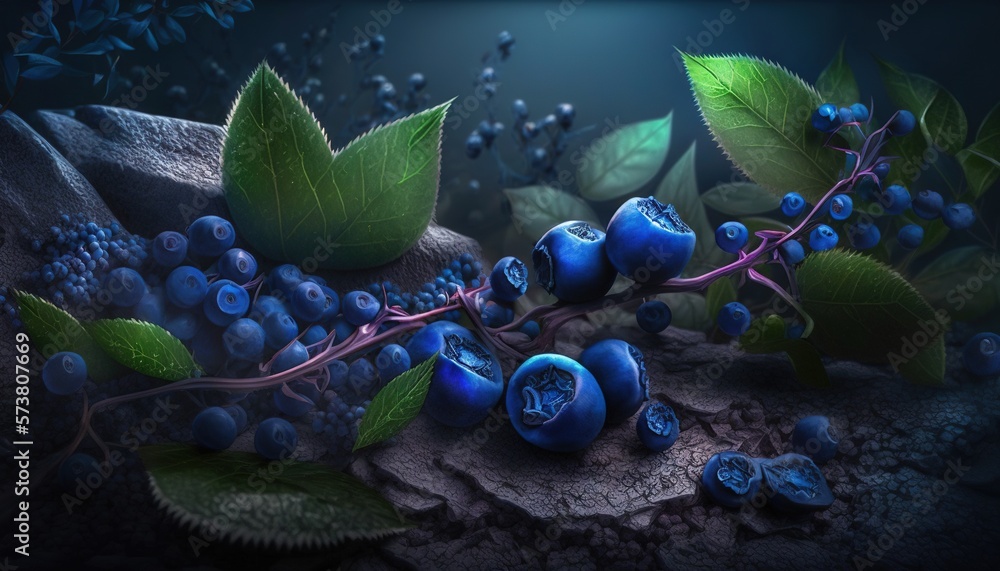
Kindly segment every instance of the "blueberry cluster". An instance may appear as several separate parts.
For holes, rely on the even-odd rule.
[[[321,436],[336,467],[342,467],[349,461],[354,444],[357,439],[361,419],[370,403],[370,399],[354,404],[349,402],[334,390],[327,390],[323,394],[317,409],[311,416],[311,427],[313,432]]]
[[[469,253],[464,253],[456,260],[452,260],[447,267],[442,269],[432,282],[423,283],[419,292],[403,292],[400,286],[391,282],[373,283],[369,285],[368,292],[375,296],[380,302],[389,306],[397,306],[408,313],[422,313],[445,305],[448,301],[459,289],[478,288],[484,280],[482,264]],[[445,316],[457,319],[455,314]]]

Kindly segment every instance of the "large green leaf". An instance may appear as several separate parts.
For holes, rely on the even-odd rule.
[[[921,132],[927,145],[935,145],[951,155],[959,151],[964,144],[968,131],[967,119],[963,109],[953,95],[936,82],[922,75],[907,72],[884,60],[878,60],[879,68],[888,94],[896,105],[913,113],[918,120]]]
[[[980,246],[966,246],[941,253],[912,279],[913,286],[934,306],[948,308],[954,319],[972,319],[987,314],[1000,304],[1000,254]]]
[[[362,418],[357,439],[354,445],[355,450],[386,440],[398,433],[418,415],[424,402],[429,388],[434,365],[438,359],[436,354],[417,366],[399,375],[378,392]]]
[[[1000,175],[1000,104],[997,104],[987,115],[979,127],[975,141],[965,149],[959,151],[956,155],[964,171],[970,190],[975,198],[981,196],[987,189],[991,187]]]
[[[887,266],[861,254],[831,250],[809,255],[799,268],[796,275],[804,309],[815,320],[815,327],[809,339],[820,349],[831,356],[869,362],[888,363],[910,381],[923,384],[937,384],[942,382],[945,371],[944,330],[947,324],[947,314],[942,318],[904,278]]]
[[[591,200],[606,200],[619,197],[635,191],[649,183],[660,169],[669,150],[671,136],[672,112],[662,118],[630,124],[611,131],[588,145],[586,151],[582,153],[578,167],[578,183],[580,195]]]
[[[130,319],[108,319],[87,323],[85,329],[99,346],[121,364],[145,375],[169,381],[177,381],[200,375],[201,371],[181,341],[164,329],[152,323]]]
[[[698,105],[715,139],[731,160],[747,177],[780,196],[795,190],[811,200],[817,200],[835,184],[844,159],[842,154],[824,146],[824,135],[812,128],[810,121],[811,114],[823,101],[818,93],[798,77],[778,65],[749,56],[701,56],[682,54]]]
[[[721,213],[733,216],[743,216],[760,214],[774,210],[780,206],[781,197],[756,184],[747,182],[721,183],[701,195],[702,201],[711,208]]]
[[[274,260],[300,264],[309,259],[318,267],[353,269],[372,267],[392,261],[411,247],[425,231],[433,213],[439,179],[441,128],[449,102],[372,130],[333,155],[322,129],[302,102],[268,66],[258,68],[240,94],[229,117],[222,156],[223,184],[230,213],[242,236],[261,253]]]
[[[536,241],[553,226],[572,220],[580,220],[588,222],[595,226],[600,226],[598,216],[587,202],[574,195],[546,186],[529,186],[512,189],[504,189],[504,193],[510,201],[512,209],[513,226],[517,231],[531,240]]]
[[[239,452],[211,452],[184,445],[168,444],[140,448],[139,454],[149,474],[155,499],[170,514],[199,531],[192,539],[213,541],[217,538],[240,543],[288,548],[328,548],[349,539],[375,539],[413,527],[380,494],[353,477],[322,465],[288,460],[268,462],[256,454]]]
[[[788,338],[784,321],[780,316],[772,314],[765,318],[754,320],[749,329],[739,339],[741,348],[748,353],[765,354],[785,352],[789,358],[799,381],[811,387],[829,387],[829,379],[822,362],[820,353],[812,344],[805,340]]]
[[[18,307],[19,316],[26,328],[32,343],[45,359],[58,352],[65,351],[75,352],[81,356],[86,364],[88,374],[95,382],[105,382],[121,376],[125,371],[119,364],[108,356],[73,316],[43,299],[34,295],[14,290],[13,294]]]
[[[816,82],[816,88],[823,97],[825,101],[841,107],[848,106],[859,101],[860,93],[853,72],[844,57],[844,43],[842,42],[832,61],[828,65],[820,74]]]

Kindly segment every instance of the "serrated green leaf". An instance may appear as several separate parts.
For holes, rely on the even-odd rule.
[[[737,289],[731,277],[726,276],[716,280],[707,288],[705,293],[706,305],[706,317],[713,323],[717,318],[718,314],[725,304],[732,302],[737,300]]]
[[[781,197],[770,191],[756,184],[747,182],[734,182],[717,185],[700,196],[704,204],[721,213],[733,216],[744,216],[760,214],[774,210],[780,206]]]
[[[840,107],[849,106],[859,101],[860,93],[853,72],[844,57],[844,42],[842,42],[832,61],[828,65],[820,74],[816,82],[816,89],[821,94],[825,101]]]
[[[212,538],[218,537],[231,542],[287,548],[328,548],[349,539],[375,539],[413,527],[379,493],[353,477],[322,465],[288,460],[269,462],[255,454],[239,452],[208,452],[191,446],[169,444],[140,447],[139,454],[149,474],[155,499],[168,513]]]
[[[104,351],[121,364],[145,375],[169,381],[177,381],[200,375],[201,371],[182,342],[163,328],[151,323],[132,319],[106,319],[85,324],[86,330],[94,340]]]
[[[597,227],[601,226],[597,215],[588,203],[578,197],[548,186],[530,186],[503,190],[510,202],[512,209],[513,227],[520,233],[534,242],[555,225],[572,220],[580,220],[588,222]]]
[[[887,91],[892,101],[902,109],[908,109],[918,121],[926,146],[935,145],[950,154],[955,154],[964,144],[968,130],[967,118],[961,106],[954,97],[938,83],[922,75],[907,72],[890,63],[879,59],[878,64]],[[906,161],[913,161],[909,156]]]
[[[987,314],[1000,304],[1000,254],[980,246],[966,246],[941,253],[912,279],[913,286],[934,306],[947,307],[954,319],[972,319]]]
[[[612,131],[589,144],[578,165],[578,183],[580,196],[592,200],[608,200],[634,192],[650,182],[660,169],[668,153],[671,139],[672,112],[663,118],[629,124]]]
[[[125,371],[117,362],[107,355],[73,316],[40,297],[15,290],[13,295],[18,307],[19,315],[27,330],[32,343],[45,359],[60,351],[70,351],[79,354],[87,365],[88,376],[97,382],[105,382],[121,376]]]
[[[805,340],[788,338],[784,321],[780,316],[772,314],[766,318],[754,320],[749,329],[739,339],[741,348],[747,353],[762,354],[785,352],[792,363],[797,379],[804,384],[815,388],[827,387],[830,383],[819,352],[812,344]]]
[[[672,327],[697,331],[704,331],[710,327],[713,322],[707,316],[705,296],[690,292],[680,292],[659,295],[655,298],[664,302],[670,307],[672,316],[671,323]]]
[[[945,373],[944,325],[934,310],[906,280],[890,268],[864,255],[837,250],[810,254],[796,272],[803,308],[815,320],[815,327],[809,338],[819,349],[831,356],[869,362],[888,363],[910,381],[922,384],[941,384]]]
[[[436,354],[415,367],[399,375],[378,392],[363,416],[359,428],[358,436],[353,449],[355,451],[370,445],[387,440],[401,431],[419,414],[429,389],[434,365],[438,358]]]
[[[269,67],[263,65],[257,69],[237,99],[228,122],[222,157],[223,185],[231,215],[242,236],[269,259],[298,264],[311,259],[319,268],[356,269],[379,266],[397,258],[412,246],[425,231],[433,214],[439,178],[441,129],[450,102],[379,127],[357,138],[337,153],[332,153],[323,130],[303,103]]]
[[[956,156],[961,165],[974,198],[978,198],[995,183],[1000,173],[1000,103],[992,108],[980,125],[974,142],[965,149],[958,152]]]
[[[813,202],[821,197],[835,184],[844,159],[842,154],[824,146],[824,136],[810,125],[811,114],[823,101],[819,94],[797,76],[775,64],[748,56],[698,56],[684,53],[683,58],[699,108],[716,141],[734,164],[750,179],[780,196],[795,190]]]

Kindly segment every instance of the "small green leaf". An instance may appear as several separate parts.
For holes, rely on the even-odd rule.
[[[388,439],[397,434],[419,414],[429,389],[434,365],[438,358],[436,354],[415,367],[399,375],[378,392],[362,418],[357,439],[354,445],[354,451]]]
[[[947,325],[947,313],[936,312],[904,278],[887,266],[861,254],[831,250],[809,255],[799,268],[796,275],[804,309],[815,320],[815,327],[809,338],[820,349],[831,356],[868,362],[888,363],[910,381],[922,384],[941,384],[945,373],[945,350],[943,333]]]
[[[725,304],[732,302],[737,300],[737,289],[731,277],[726,276],[716,280],[707,288],[705,293],[706,303],[706,312],[707,318],[713,322],[717,319],[718,314]]]
[[[232,218],[243,236],[266,257],[282,262],[301,263],[307,259],[324,268],[353,269],[373,267],[392,261],[409,249],[425,231],[433,214],[439,178],[441,127],[450,102],[371,130],[333,155],[325,134],[308,109],[270,68],[261,64],[242,91],[230,113],[222,156],[223,186]]]
[[[959,151],[956,155],[965,173],[968,184],[974,198],[978,198],[994,184],[1000,174],[1000,104],[997,104],[987,115],[981,124],[977,133],[975,141],[965,149]]]
[[[589,144],[588,151],[582,155],[578,169],[579,193],[585,198],[592,200],[608,200],[634,192],[650,182],[660,169],[669,150],[671,136],[672,112],[663,118],[630,124],[609,132],[599,139]]]
[[[116,362],[107,355],[73,316],[40,297],[15,290],[13,294],[18,306],[19,315],[27,330],[32,343],[45,359],[60,351],[70,351],[79,354],[87,365],[87,373],[95,382],[105,382],[121,376],[126,371]]]
[[[765,354],[784,352],[788,355],[799,381],[811,387],[827,387],[830,383],[819,352],[812,344],[805,340],[788,338],[784,321],[780,316],[772,314],[766,318],[754,320],[747,332],[740,337],[740,346],[745,352],[755,354]]]
[[[859,101],[860,96],[859,91],[853,72],[844,57],[844,42],[842,42],[832,61],[828,65],[820,74],[816,83],[816,88],[826,101],[840,107],[848,106]]]
[[[1000,304],[1000,279],[993,279],[1000,277],[1000,254],[980,246],[966,246],[941,253],[912,279],[913,286],[933,305],[940,307],[948,307],[954,319],[971,319],[987,314]]]
[[[554,226],[570,220],[580,220],[588,222],[595,226],[600,227],[598,216],[587,202],[575,196],[548,186],[530,186],[518,188],[503,190],[510,202],[512,209],[513,227],[521,234],[536,242],[546,232]]]
[[[810,125],[811,114],[823,102],[821,96],[810,86],[781,66],[749,56],[699,56],[683,53],[683,57],[699,108],[714,138],[730,159],[747,177],[779,196],[794,190],[813,202],[827,192],[836,182],[844,160],[842,154],[824,146],[824,136]]]
[[[927,146],[936,145],[949,154],[954,154],[964,145],[968,129],[967,119],[961,106],[953,96],[938,83],[922,75],[907,72],[884,60],[877,60],[886,89],[890,97],[899,108],[909,110],[919,122],[920,128]],[[907,158],[911,163],[913,158]]]
[[[85,326],[87,331],[100,347],[121,364],[145,375],[169,381],[177,381],[200,375],[200,369],[180,340],[161,327],[151,323],[132,319],[107,319],[89,323]]]
[[[756,184],[747,182],[734,182],[717,185],[701,195],[701,199],[708,206],[721,213],[733,216],[744,216],[760,214],[774,210],[780,206],[781,197]]]
[[[413,527],[380,494],[353,477],[322,465],[288,460],[268,462],[256,454],[240,452],[211,452],[184,445],[168,444],[140,447],[139,454],[149,474],[154,496],[158,504],[179,520],[203,532],[206,537],[219,537],[232,542],[288,548],[328,548],[349,539],[376,539]]]
[[[655,298],[662,301],[670,307],[672,315],[671,326],[683,329],[698,331],[706,331],[714,321],[707,318],[706,303],[706,298],[702,295],[690,292],[661,294]]]

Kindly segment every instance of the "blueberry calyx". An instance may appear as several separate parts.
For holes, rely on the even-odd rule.
[[[537,275],[537,284],[550,293],[554,290],[555,286],[552,255],[548,247],[544,245],[537,245],[532,252],[532,259]]]
[[[636,364],[639,370],[639,381],[644,393],[644,400],[648,400],[650,398],[649,393],[649,378],[646,369],[645,360],[641,352],[637,348],[630,344],[627,344],[627,349],[630,356]]]
[[[661,436],[668,436],[671,432],[678,422],[674,411],[668,406],[659,402],[653,402],[647,408],[644,416],[648,427],[655,433]]]
[[[534,375],[528,377],[522,393],[525,403],[523,410],[523,423],[528,426],[540,426],[555,416],[561,410],[564,405],[573,400],[575,393],[575,383],[573,375],[569,372],[558,369],[555,365],[551,365],[538,376]]]
[[[726,487],[733,491],[736,495],[744,495],[749,491],[753,480],[757,475],[757,467],[750,459],[743,455],[726,455],[719,458],[720,465],[717,475],[718,480]]]
[[[598,237],[591,226],[585,222],[581,222],[567,227],[567,232],[585,241],[597,241]]]
[[[444,356],[481,377],[488,379],[492,378],[492,371],[493,359],[483,348],[473,341],[456,334],[450,334],[445,337]]]
[[[637,204],[637,210],[659,226],[673,233],[682,234],[693,233],[693,231],[681,218],[672,204],[664,204],[652,197],[639,200]]]

